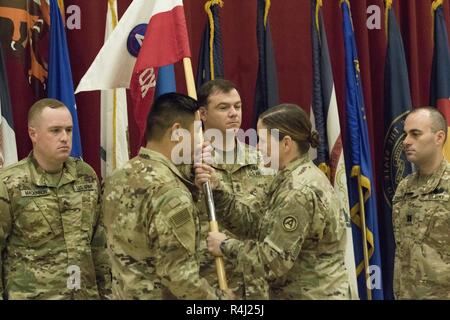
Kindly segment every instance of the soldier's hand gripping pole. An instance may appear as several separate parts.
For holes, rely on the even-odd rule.
[[[212,192],[212,190],[209,183],[207,181],[203,186],[203,190],[205,195],[205,199],[208,212],[210,223],[209,222],[211,232],[219,232],[218,225],[216,218],[215,209]],[[183,63],[185,75],[188,94],[191,98],[197,99],[191,61],[190,58],[186,57],[187,58],[183,58]],[[228,289],[223,259],[222,257],[215,257],[216,268],[218,279],[220,289],[224,290]],[[195,120],[200,121],[200,115],[198,110],[195,116]],[[201,130],[199,130],[201,144],[203,144],[203,138]]]

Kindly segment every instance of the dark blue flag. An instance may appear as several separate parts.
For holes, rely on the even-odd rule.
[[[254,125],[255,125],[260,114],[271,107],[278,104],[278,84],[276,68],[276,63],[273,48],[268,16],[270,5],[270,0],[257,0],[257,37],[259,60],[258,71],[256,85],[254,114]]]
[[[348,187],[353,233],[355,260],[357,268],[359,295],[361,299],[383,299],[381,261],[378,229],[376,200],[372,169],[371,156],[360,73],[358,56],[348,0],[341,2],[343,18],[343,23],[345,54],[346,91],[346,105],[348,144],[346,159],[348,163],[347,168],[350,172],[348,179]],[[365,220],[365,229],[363,226]]]
[[[448,124],[450,123],[450,54],[449,45],[444,12],[441,2],[436,1],[433,3],[434,15],[434,51],[432,67],[432,71],[430,89],[430,105],[438,108],[445,116]],[[444,146],[444,155],[447,161],[450,161],[450,143],[448,138]]]
[[[205,10],[208,16],[208,21],[207,21],[201,43],[196,82],[197,88],[200,88],[202,84],[210,80],[224,77],[223,57],[222,40],[220,21],[220,9],[223,5],[222,0],[211,0],[206,2],[205,6]]]
[[[347,230],[346,234],[347,242],[345,252],[345,262],[351,287],[351,293],[352,299],[358,299],[358,293],[356,279],[355,261],[351,227],[346,174],[338,108],[335,92],[332,70],[325,28],[322,13],[322,0],[313,0],[311,9],[312,33],[313,81],[313,94],[311,116],[313,125],[319,134],[320,140],[315,161],[316,165],[327,175],[334,188],[339,200],[341,211],[345,217]],[[310,153],[312,159],[314,159],[313,148]]]
[[[405,136],[403,129],[405,119],[412,106],[407,66],[402,38],[395,16],[391,1],[387,1],[387,38],[388,44],[385,64],[384,85],[384,135],[383,182],[383,210],[380,219],[380,243],[382,250],[383,284],[384,298],[390,300],[394,298],[393,293],[393,274],[395,251],[395,244],[392,221],[392,199],[399,182],[405,177],[412,172],[411,164],[407,160],[403,149],[402,142]]]
[[[50,0],[50,38],[49,61],[48,92],[48,97],[59,100],[67,106],[71,113],[73,122],[72,147],[71,156],[81,158],[82,156],[82,151],[80,133],[72,77],[69,54],[66,38],[65,29],[59,8],[56,0]]]

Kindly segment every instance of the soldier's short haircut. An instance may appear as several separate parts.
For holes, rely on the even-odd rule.
[[[445,134],[445,137],[444,144],[447,139],[448,129],[447,121],[443,113],[436,108],[434,107],[429,106],[425,106],[423,107],[419,107],[412,110],[408,115],[416,113],[422,111],[428,111],[431,122],[431,129],[433,133],[435,133],[442,130]]]
[[[55,99],[46,98],[44,99],[39,100],[32,105],[28,112],[28,125],[30,126],[41,114],[43,110],[47,107],[54,109],[65,107],[66,109],[67,107],[65,104],[60,101]]]
[[[221,79],[214,79],[216,80],[211,80],[203,84],[198,91],[198,103],[200,107],[206,107],[208,104],[208,100],[210,96],[216,93],[228,93],[235,89],[237,90],[235,84],[229,80]]]
[[[183,128],[188,129],[193,124],[195,113],[198,109],[197,101],[186,95],[178,93],[168,93],[160,96],[155,100],[147,119],[146,137],[148,141],[161,139],[167,130],[175,123],[179,123]]]

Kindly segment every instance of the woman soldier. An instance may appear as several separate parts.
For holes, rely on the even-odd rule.
[[[241,231],[253,236],[253,240],[240,241],[236,239],[227,238],[225,234],[210,231],[207,241],[209,251],[216,256],[222,256],[233,261],[236,265],[237,270],[243,273],[247,299],[350,299],[348,275],[344,262],[344,253],[346,237],[345,218],[341,212],[336,194],[327,177],[309,160],[308,153],[310,147],[316,148],[319,142],[317,131],[312,131],[311,123],[307,115],[299,106],[291,104],[283,104],[272,108],[260,115],[257,127],[259,138],[258,147],[272,167],[278,164],[279,170],[266,195],[262,212],[255,212],[251,206],[241,203],[231,194],[225,193],[220,186],[220,181],[215,181],[213,169],[205,164],[196,166],[196,181],[198,186],[209,180],[215,189],[215,197],[219,197],[222,201],[228,201],[231,208],[227,216],[219,217],[220,221],[227,226],[232,221],[248,221],[230,227],[247,229]]]

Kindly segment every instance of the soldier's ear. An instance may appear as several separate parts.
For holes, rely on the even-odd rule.
[[[281,145],[283,146],[284,150],[289,151],[292,149],[294,141],[292,139],[289,135],[285,135],[281,141]]]
[[[169,135],[170,133],[171,139],[172,141],[176,141],[180,142],[181,138],[182,140],[182,136],[179,132],[180,129],[182,129],[182,127],[180,123],[176,122],[171,126],[170,130]]]
[[[440,130],[436,132],[436,141],[439,145],[440,144],[444,145],[446,136],[444,131],[442,130]]]
[[[28,133],[30,138],[33,143],[37,142],[36,141],[36,137],[37,133],[35,128],[30,126],[28,128]]]
[[[207,111],[207,107],[203,106],[201,106],[200,108],[199,106],[199,111],[201,120],[204,122],[206,121]]]

